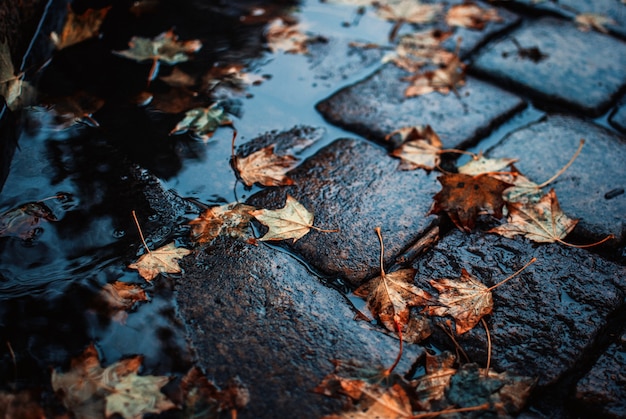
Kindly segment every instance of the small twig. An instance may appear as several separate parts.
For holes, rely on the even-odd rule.
[[[141,229],[136,215],[135,210],[132,210],[132,214],[136,225],[142,242],[145,248],[150,255],[151,251],[148,246],[145,240]]]
[[[549,179],[538,186],[541,189],[551,183],[555,180],[569,168],[573,163],[580,153],[585,142],[585,140],[581,139],[579,143],[579,145],[576,151],[572,157],[567,164],[562,167],[558,172]]]
[[[412,416],[408,419],[422,419],[431,418],[446,414],[453,413],[459,413],[472,411],[485,410],[490,407],[490,403],[485,403],[481,405],[459,408],[450,408],[437,412],[432,412],[422,413]]]
[[[447,330],[446,330],[442,324],[437,324],[452,341],[457,351],[457,357],[460,352],[464,357],[466,361],[466,362],[470,362],[470,358],[461,346],[456,340],[453,334]]]

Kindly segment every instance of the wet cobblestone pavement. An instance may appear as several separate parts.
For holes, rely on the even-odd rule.
[[[470,360],[484,367],[489,356],[492,369],[534,378],[537,382],[519,417],[532,418],[626,417],[626,97],[626,3],[618,1],[518,1],[479,3],[483,7],[495,7],[503,19],[487,23],[484,30],[457,29],[445,45],[453,52],[457,36],[462,38],[460,53],[468,71],[465,85],[446,95],[437,92],[405,98],[408,72],[388,62],[383,64],[381,50],[353,47],[348,33],[324,35],[325,39],[311,44],[306,59],[307,79],[323,87],[325,95],[291,93],[291,101],[319,112],[319,120],[280,122],[272,132],[271,109],[257,129],[248,127],[237,151],[243,156],[275,142],[277,151],[300,149],[319,143],[330,125],[338,127],[321,146],[314,146],[288,175],[295,184],[253,189],[241,201],[258,208],[280,209],[289,194],[314,213],[316,227],[339,229],[339,233],[310,232],[297,241],[252,244],[223,236],[180,261],[183,272],[172,284],[180,329],[176,338],[189,343],[189,357],[219,384],[237,376],[249,387],[250,402],[236,414],[240,418],[318,418],[342,411],[342,403],[312,391],[333,368],[332,360],[354,360],[372,367],[390,366],[397,354],[397,338],[376,323],[362,318],[368,309],[352,291],[380,273],[380,247],[374,228],[380,226],[385,244],[384,265],[388,271],[409,267],[416,269],[415,284],[426,289],[431,278],[457,278],[463,268],[492,286],[536,257],[538,261],[494,293],[494,312],[485,318],[490,332],[490,344],[482,326],[455,338]],[[536,243],[522,237],[506,238],[486,232],[494,223],[488,220],[467,234],[453,225],[445,214],[431,214],[432,198],[441,188],[436,170],[401,170],[386,136],[401,127],[430,124],[446,149],[482,151],[489,157],[518,158],[514,166],[530,179],[545,181],[567,164],[583,138],[586,142],[571,166],[552,184],[564,212],[579,221],[567,241],[579,244],[596,242],[611,234],[614,238],[594,248],[574,248],[561,243]],[[124,175],[142,195],[144,205],[160,222],[145,224],[145,236],[159,242],[159,226],[194,217],[207,207],[159,179],[159,173],[131,163]],[[408,378],[416,378],[424,352],[457,351],[457,345],[440,328],[422,343],[406,343],[398,372]],[[581,31],[574,19],[581,12],[602,14],[614,20],[605,31]],[[338,6],[310,1],[315,14]],[[535,49],[537,60],[520,53],[520,48]],[[340,6],[349,17],[356,6]],[[254,225],[258,237],[266,227]],[[225,133],[217,141],[229,142]]]

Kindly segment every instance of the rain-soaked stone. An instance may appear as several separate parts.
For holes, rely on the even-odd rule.
[[[185,276],[177,285],[177,298],[180,315],[186,324],[201,367],[218,384],[237,376],[250,391],[250,403],[237,416],[243,418],[318,418],[341,409],[341,402],[312,392],[325,375],[333,371],[332,360],[360,363],[369,370],[391,366],[397,354],[398,340],[380,332],[366,322],[355,320],[355,313],[340,292],[326,286],[301,263],[282,250],[262,244],[256,246],[229,239],[225,239],[182,260]],[[422,351],[421,346],[407,345],[397,372],[406,373]]]
[[[520,159],[514,165],[529,179],[539,184],[548,180],[560,170],[574,155],[581,139],[585,140],[581,153],[567,170],[553,183],[544,189],[554,188],[563,211],[571,218],[580,219],[575,231],[591,242],[599,240],[610,234],[614,234],[619,242],[623,242],[626,237],[626,195],[618,192],[626,187],[626,173],[623,162],[626,161],[626,139],[600,126],[569,116],[553,115],[518,130],[509,135],[487,153],[491,157],[507,157]]]
[[[539,20],[529,21],[505,37],[491,43],[482,49],[473,62],[472,69],[480,74],[516,88],[539,99],[581,110],[593,115],[598,115],[604,112],[626,84],[626,43],[607,35],[596,32],[581,32],[574,23],[553,18],[544,18]]]
[[[622,36],[626,36],[626,3],[613,0],[570,0],[548,1],[526,0],[514,0],[515,2],[531,6],[535,8],[557,13],[565,17],[573,19],[578,15],[583,14],[587,14],[598,15],[610,20],[602,25],[610,32],[618,34]]]
[[[325,129],[317,127],[307,126],[296,126],[288,130],[280,131],[274,130],[260,135],[236,148],[236,155],[244,157],[263,148],[275,144],[274,151],[276,155],[283,155],[292,154],[297,155],[304,151],[323,137]]]
[[[448,278],[455,279],[459,277],[463,268],[487,286],[493,286],[521,268],[534,257],[538,260],[514,278],[493,290],[493,313],[485,318],[489,328],[492,344],[491,366],[498,372],[504,371],[537,378],[539,387],[555,383],[587,354],[606,324],[607,318],[623,304],[626,288],[626,269],[585,250],[572,248],[557,244],[538,245],[523,238],[509,239],[500,236],[478,232],[468,234],[455,230],[439,241],[431,251],[413,264],[417,270],[416,285],[429,290],[429,279]],[[488,344],[484,327],[479,324],[470,331],[456,338],[471,360],[486,365]],[[449,338],[443,336],[438,344],[453,347]]]
[[[436,217],[427,215],[434,195],[439,189],[435,173],[427,174],[424,170],[406,171],[398,170],[399,161],[387,155],[384,149],[363,140],[340,139],[321,150],[288,174],[296,183],[290,186],[266,189],[251,197],[247,203],[258,208],[276,209],[284,207],[287,194],[292,196],[314,214],[314,225],[323,229],[339,229],[339,232],[323,232],[312,230],[293,244],[289,240],[282,243],[301,256],[321,273],[344,280],[355,286],[379,273],[379,257],[380,247],[374,227],[380,226],[385,244],[385,261],[388,266],[399,253],[416,241],[437,221]]]
[[[385,136],[393,131],[406,126],[430,124],[440,137],[444,148],[460,148],[469,145],[486,134],[497,124],[525,106],[521,99],[496,87],[474,78],[468,77],[465,86],[458,88],[459,98],[452,93],[445,95],[436,92],[416,97],[406,98],[404,92],[410,83],[401,80],[410,74],[392,64],[388,64],[366,79],[340,90],[316,105],[317,110],[330,122],[374,140],[383,140]]]
[[[626,134],[626,101],[622,101],[622,103],[614,110],[609,119],[610,123],[615,127]]]
[[[600,357],[592,368],[578,383],[576,390],[576,397],[590,408],[600,411],[606,417],[622,418],[626,417],[626,332],[624,332],[621,337],[619,342],[611,345],[604,354]]]

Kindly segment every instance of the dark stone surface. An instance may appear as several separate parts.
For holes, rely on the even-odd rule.
[[[537,98],[583,111],[593,115],[598,115],[604,112],[626,83],[626,43],[607,35],[596,32],[581,32],[573,23],[553,18],[544,18],[533,21],[529,21],[505,37],[487,45],[473,61],[472,69],[482,75],[515,87]],[[521,56],[513,39],[523,48],[537,48],[546,57],[538,61]]]
[[[445,148],[459,148],[470,144],[487,133],[499,122],[525,106],[521,99],[500,89],[473,78],[469,77],[465,86],[459,88],[460,98],[451,93],[447,95],[436,93],[405,99],[404,92],[409,83],[401,80],[409,74],[392,64],[387,64],[367,79],[342,89],[316,105],[317,110],[330,122],[374,140],[382,140],[388,133],[405,126],[430,124],[439,135]]]
[[[284,243],[322,273],[331,276],[339,276],[354,286],[379,273],[379,244],[374,228],[380,226],[384,237],[386,261],[388,266],[399,253],[423,235],[436,220],[435,216],[427,216],[434,194],[439,189],[435,174],[422,171],[401,171],[397,169],[399,161],[387,155],[383,149],[364,141],[341,139],[324,148],[289,173],[296,185],[263,190],[249,199],[247,203],[260,208],[276,209],[284,206],[286,195],[290,194],[310,211],[314,213],[316,226],[326,229],[341,229],[336,233],[324,233],[313,230],[293,244]]]
[[[300,418],[318,418],[342,408],[339,401],[311,392],[325,375],[333,371],[331,360],[356,361],[369,368],[391,365],[397,354],[398,341],[374,329],[367,323],[354,320],[355,312],[351,310],[346,299],[337,291],[324,285],[294,258],[279,250],[262,244],[257,247],[228,239],[183,260],[181,264],[185,272],[184,278],[177,284],[177,298],[181,316],[186,322],[200,364],[209,376],[222,383],[237,375],[250,391],[250,401],[247,408],[237,413],[240,418],[283,418],[296,416]],[[420,346],[407,345],[398,372],[406,372],[422,351]]]
[[[598,14],[612,19],[614,23],[605,25],[606,29],[621,36],[626,36],[626,6],[623,2],[611,0],[573,0],[543,1],[539,2],[535,0],[515,0],[515,2],[531,6],[536,9],[554,12],[566,17],[574,19],[578,14],[587,13]]]
[[[416,285],[426,288],[430,278],[458,278],[463,267],[489,287],[496,284],[519,269],[534,257],[538,260],[515,278],[493,290],[494,312],[486,318],[492,341],[492,367],[498,370],[538,378],[538,386],[554,383],[581,360],[593,345],[596,338],[605,326],[607,317],[623,304],[626,287],[626,269],[581,249],[568,248],[559,244],[537,245],[525,239],[510,239],[483,233],[466,234],[455,230],[440,241],[432,250],[413,264],[417,270]],[[487,341],[484,328],[479,325],[457,339],[473,361],[485,366],[487,358]],[[446,338],[444,345],[451,345],[450,340]]]
[[[612,344],[604,354],[600,357],[592,368],[578,383],[576,390],[576,398],[591,408],[596,409],[606,417],[621,418],[626,417],[626,330],[620,338],[618,343]]]
[[[531,180],[541,183],[549,179],[563,167],[575,153],[582,137],[586,141],[580,154],[569,168],[556,181],[546,188],[554,187],[562,209],[570,217],[580,219],[575,231],[587,238],[590,242],[598,240],[609,234],[614,234],[619,242],[626,240],[626,195],[622,194],[608,199],[604,195],[619,188],[626,188],[626,173],[623,162],[626,161],[626,142],[625,138],[597,125],[572,117],[560,115],[554,115],[516,131],[506,137],[486,154],[492,157],[504,157],[519,158],[516,167]]]
[[[0,99],[0,192],[1,192],[10,170],[10,166],[17,144],[17,137],[14,117],[3,99]]]
[[[609,119],[611,124],[622,132],[626,133],[626,101],[622,101],[622,102],[614,111],[611,115]]]

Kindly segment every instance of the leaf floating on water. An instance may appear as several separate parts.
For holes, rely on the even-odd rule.
[[[503,21],[496,9],[492,8],[484,9],[472,2],[465,2],[465,3],[451,6],[446,15],[446,23],[450,26],[457,26],[471,29],[482,30],[489,21],[499,22]]]
[[[591,13],[584,13],[576,15],[575,19],[578,29],[584,32],[590,31],[592,29],[596,30],[603,33],[607,33],[609,32],[605,25],[617,25],[617,23],[612,19],[604,15]]]
[[[61,33],[52,32],[50,36],[56,48],[60,50],[88,39],[98,36],[101,25],[107,14],[111,8],[111,6],[100,9],[87,9],[83,14],[79,15],[75,13],[68,3],[68,10],[67,19]]]
[[[8,211],[0,215],[0,237],[7,236],[19,237],[24,240],[29,240],[34,238],[40,231],[40,225],[42,221],[58,221],[50,208],[41,202],[31,202],[14,209]]]
[[[178,37],[171,30],[160,34],[156,37],[151,39],[137,36],[132,37],[129,43],[129,49],[121,51],[114,51],[115,54],[140,62],[145,61],[160,61],[170,65],[184,62],[189,60],[189,54],[196,52],[202,47],[202,43],[198,40],[178,41]]]
[[[142,255],[137,261],[128,265],[129,268],[138,270],[140,275],[147,281],[152,280],[161,273],[180,273],[181,269],[177,261],[192,252],[185,248],[179,248],[172,242],[160,248]]]
[[[296,23],[290,23],[280,18],[272,20],[267,28],[265,35],[268,48],[273,52],[283,51],[287,53],[296,54],[307,54],[308,52],[307,44],[309,41],[309,37],[301,31],[300,25]]]
[[[181,389],[183,396],[184,405],[183,412],[183,417],[188,418],[208,418],[218,417],[220,412],[228,411],[232,413],[237,411],[244,408],[250,401],[249,389],[237,378],[230,380],[224,390],[219,389],[213,382],[209,381],[203,373],[196,367],[192,367],[181,381]]]
[[[179,134],[189,131],[201,139],[205,143],[212,137],[216,129],[221,126],[232,126],[232,122],[222,107],[215,103],[207,108],[195,108],[186,112],[185,116],[170,133],[170,135]]]

